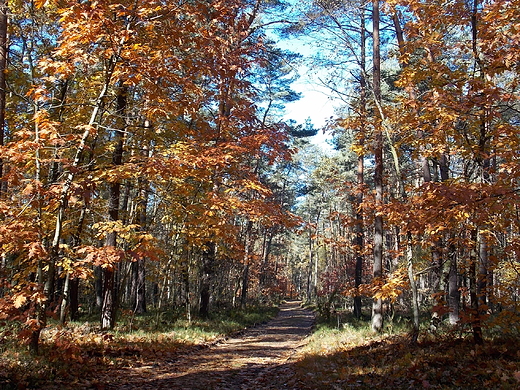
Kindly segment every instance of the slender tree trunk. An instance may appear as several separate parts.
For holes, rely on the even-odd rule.
[[[419,317],[420,313],[419,309],[418,294],[417,284],[415,280],[415,277],[413,265],[413,254],[412,235],[409,231],[407,234],[407,254],[408,274],[412,295],[412,309],[413,319],[412,326],[413,324],[412,342],[416,344],[419,334],[420,319]]]
[[[488,283],[490,279],[489,252],[488,244],[486,238],[483,234],[478,234],[479,248],[479,265],[478,269],[477,292],[480,302],[480,315],[485,314],[488,302],[487,295],[488,297]],[[485,158],[483,162],[482,171],[482,180],[485,184],[490,182],[490,158]],[[484,122],[481,126],[485,126]]]
[[[407,232],[407,248],[406,253],[408,268],[408,274],[412,295],[413,330],[413,341],[416,342],[419,334],[419,313],[418,293],[413,264],[413,251],[412,236],[410,232]],[[400,53],[401,55],[405,55],[405,39],[398,13],[396,11],[393,16],[393,20]],[[420,158],[420,164],[424,183],[427,183],[431,181],[431,172],[428,160],[422,152]],[[415,86],[411,85],[407,85],[405,88],[411,101],[416,100]],[[401,174],[402,182],[400,186],[403,200],[407,197],[405,190],[404,179]],[[402,57],[401,57],[400,64],[402,69],[405,69],[408,65],[407,61]],[[424,134],[420,129],[416,131],[418,139],[424,139]],[[439,252],[433,250],[434,255]],[[414,110],[418,116],[417,110]]]
[[[31,354],[36,355],[39,353],[39,340],[42,328],[45,328],[47,320],[47,309],[49,302],[49,294],[50,286],[49,279],[53,274],[50,269],[52,262],[52,252],[49,256],[49,271],[47,275],[47,282],[44,278],[44,263],[43,259],[39,259],[37,265],[36,276],[39,290],[43,287],[44,300],[35,303],[36,318],[36,324],[32,326],[29,347]],[[41,173],[40,152],[39,145],[35,152],[35,174],[34,179],[38,184],[41,180]],[[42,216],[41,201],[41,196],[38,192],[36,196],[38,216],[36,223],[39,224],[41,229]],[[34,142],[38,145],[40,141],[39,123],[35,122],[34,131],[35,129],[35,138]],[[38,111],[38,106],[35,102],[34,107],[35,116]]]
[[[459,279],[458,269],[457,262],[457,252],[454,244],[450,244],[449,249],[449,263],[448,286],[448,294],[449,316],[449,320],[450,324],[454,325],[458,323],[459,319],[460,302]]]
[[[471,311],[470,315],[471,323],[475,344],[483,344],[483,340],[481,322],[479,304],[479,299],[477,295],[477,253],[478,237],[477,230],[475,229],[471,231],[472,245],[470,256],[469,273],[469,283]]]
[[[375,281],[381,281],[383,274],[383,239],[384,235],[383,226],[383,219],[380,208],[383,206],[383,139],[381,118],[376,119],[374,131],[374,155],[375,159],[374,178],[375,191],[376,213],[374,224],[374,243],[373,252],[374,258],[373,273]],[[373,0],[373,15],[372,19],[373,25],[373,81],[374,97],[380,106],[381,100],[381,87],[380,82],[381,78],[380,67],[380,49],[379,26],[380,21],[379,0]],[[372,313],[372,329],[377,332],[381,332],[383,328],[383,306],[381,297],[373,300]]]
[[[261,268],[260,283],[260,287],[268,286],[270,282],[269,261],[269,257],[271,252],[272,242],[275,235],[275,231],[274,228],[267,228],[267,226],[264,230],[263,241],[262,245]]]
[[[441,181],[447,181],[449,178],[449,164],[448,159],[445,153],[444,153],[440,156],[439,169],[440,173]]]
[[[247,302],[247,298],[249,279],[249,274],[250,264],[249,263],[245,264],[244,263],[242,274],[242,282],[240,300],[240,306],[243,310],[246,306]]]
[[[209,315],[209,311],[211,292],[211,285],[213,277],[215,263],[216,257],[216,246],[214,242],[207,242],[203,250],[202,257],[202,273],[200,285],[200,298],[199,315],[204,318],[207,318]]]
[[[192,311],[192,301],[191,296],[190,277],[191,272],[189,252],[186,255],[186,261],[181,271],[183,284],[184,284],[184,301],[188,323],[191,323]]]
[[[357,175],[356,173],[357,186],[355,220],[355,255],[356,259],[355,268],[355,287],[358,288],[362,284],[364,241],[364,228],[362,204],[363,204],[364,182],[364,153],[359,153],[357,160]],[[361,7],[360,23],[361,49],[360,68],[361,66],[360,93],[360,109],[362,124],[358,136],[358,141],[362,150],[364,146],[364,134],[366,130],[365,119],[367,117],[366,100],[366,91],[367,87],[366,78],[366,45],[365,22],[365,12],[364,7]],[[354,296],[354,316],[359,319],[362,315],[362,300],[360,295]]]
[[[479,234],[479,266],[478,289],[478,293],[480,301],[483,306],[487,305],[487,290],[489,277],[488,273],[489,263],[489,257],[487,243],[485,237]]]
[[[485,238],[476,231],[472,232],[474,242],[474,250],[475,254],[474,259],[471,264],[471,285],[470,292],[473,315],[475,316],[472,326],[473,326],[474,342],[477,344],[483,344],[483,339],[481,325],[481,303],[485,305],[486,301],[486,287],[488,276],[488,250]],[[487,111],[486,107],[480,107],[482,113],[480,119],[479,155],[476,160],[481,163],[481,178],[483,183],[489,183],[490,175],[489,176],[490,162],[488,148],[488,130]],[[478,65],[478,77],[483,84],[486,78],[483,60],[479,52],[478,42],[479,22],[479,8],[482,0],[473,0],[471,24],[472,28],[472,46],[475,63]],[[477,273],[477,254],[478,256],[478,276]],[[476,247],[478,244],[478,251]]]
[[[240,302],[241,308],[245,308],[247,301],[247,296],[249,280],[249,270],[251,258],[252,244],[253,240],[252,235],[253,222],[249,220],[247,223],[245,235],[245,242],[244,265],[242,279],[242,286],[241,297]]]
[[[313,243],[312,234],[309,230],[308,248],[309,254],[309,260],[307,274],[307,289],[306,293],[307,297],[306,296],[307,302],[312,301],[313,297],[314,288],[313,287],[313,278],[314,262],[316,261],[314,257],[314,248]]]
[[[79,278],[73,278],[70,280],[69,301],[69,308],[70,320],[75,321],[79,319]]]
[[[71,278],[70,273],[67,273],[64,282],[62,300],[60,306],[60,322],[62,325],[65,324],[66,320],[67,309],[69,302],[69,298],[71,283]]]
[[[62,237],[64,219],[68,201],[69,193],[72,186],[75,175],[74,170],[70,170],[66,175],[61,190],[58,208],[56,212],[56,218],[54,234],[51,246],[50,255],[49,274],[53,269],[55,260],[57,259],[60,241]],[[104,84],[99,94],[96,104],[93,109],[88,125],[82,135],[71,165],[73,168],[77,167],[82,159],[83,153],[86,147],[87,140],[91,133],[91,129],[95,124],[102,107],[107,94],[110,81],[116,63],[111,61],[107,69],[107,76]]]
[[[132,291],[131,294],[132,310],[137,314],[142,314],[147,312],[146,304],[146,287],[145,283],[146,273],[145,265],[146,259],[138,259],[132,263],[132,282],[131,287]]]
[[[117,290],[116,275],[117,267],[113,265],[103,268],[103,299],[101,307],[101,329],[112,329],[116,323],[117,301]],[[124,137],[126,129],[126,122],[125,118],[127,102],[127,88],[120,81],[116,101],[117,106],[116,113],[121,122],[120,129],[115,130],[115,146],[112,158],[112,162],[114,166],[122,165],[123,153]],[[119,178],[109,184],[108,220],[114,222],[119,219],[119,213],[121,184]],[[113,231],[107,234],[105,246],[109,247],[117,248],[117,233]]]
[[[450,243],[448,246],[447,260],[449,265],[447,286],[448,294],[449,321],[451,325],[457,324],[459,320],[460,302],[459,279],[457,259],[457,250],[454,244]],[[449,180],[449,165],[446,153],[442,153],[439,159],[439,164],[440,178],[443,182]],[[450,237],[445,238],[449,241]]]
[[[94,266],[94,283],[95,303],[97,308],[101,308],[103,301],[103,274],[101,266]]]
[[[4,145],[5,141],[5,118],[6,96],[6,84],[7,62],[7,57],[8,53],[7,46],[7,33],[8,19],[7,15],[8,11],[7,0],[0,0],[0,147]],[[4,197],[7,187],[7,183],[3,180],[4,170],[4,162],[0,157],[0,198]]]
[[[136,289],[132,294],[134,298],[133,303],[132,301],[134,313],[142,314],[147,311],[146,304],[146,285],[145,281],[146,275],[146,258],[142,258],[132,263],[133,277],[133,289]],[[149,183],[144,179],[138,179],[139,196],[137,210],[138,221],[142,229],[146,229],[147,225],[148,190]]]

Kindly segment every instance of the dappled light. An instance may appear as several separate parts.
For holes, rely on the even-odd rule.
[[[520,0],[167,0],[0,0],[0,390],[53,389],[350,389],[516,389],[520,383]]]
[[[309,351],[296,365],[297,374],[307,379],[301,389],[317,389],[350,388],[371,389],[375,388],[392,389],[428,388],[437,389],[473,389],[477,388],[512,389],[517,388],[520,373],[518,369],[520,349],[512,340],[498,340],[482,348],[475,347],[471,340],[456,340],[449,338],[441,340],[426,339],[412,345],[406,336],[394,336],[379,340],[367,340],[360,346],[344,346],[333,351]]]

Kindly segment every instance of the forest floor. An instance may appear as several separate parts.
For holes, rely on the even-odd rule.
[[[520,389],[520,343],[517,338],[489,338],[484,345],[477,345],[460,330],[435,334],[424,331],[418,343],[412,343],[403,328],[378,335],[373,334],[365,321],[340,321],[339,315],[336,324],[317,322],[313,311],[301,307],[299,301],[291,301],[281,305],[277,316],[270,321],[242,331],[229,338],[222,337],[197,344],[180,342],[163,336],[154,341],[119,341],[106,334],[88,336],[106,338],[103,348],[71,348],[69,363],[61,359],[57,369],[33,372],[38,381],[20,386],[20,381],[1,382],[3,367],[0,363],[0,389],[62,390],[69,389],[102,390],[170,389],[239,390],[288,389],[292,390],[353,389],[484,389]]]
[[[291,362],[299,348],[304,345],[306,336],[310,334],[315,318],[311,311],[301,308],[299,301],[291,301],[281,305],[277,317],[266,323],[245,331],[237,337],[227,339],[208,347],[190,351],[174,359],[155,359],[151,361],[144,361],[135,366],[110,371],[102,378],[97,378],[98,388],[109,389],[219,389],[223,390],[254,389],[270,389],[299,388],[298,384],[290,382],[294,377]]]

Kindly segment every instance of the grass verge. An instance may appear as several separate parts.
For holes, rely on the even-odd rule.
[[[160,323],[156,323],[157,313],[152,312],[142,316],[134,316],[130,313],[123,313],[118,326],[111,331],[101,331],[98,324],[83,322],[70,323],[65,327],[51,326],[42,333],[41,342],[41,352],[39,356],[30,356],[25,345],[16,340],[16,330],[13,324],[5,324],[0,330],[0,338],[3,342],[0,351],[0,390],[23,389],[62,388],[82,387],[89,376],[118,367],[130,366],[161,359],[170,359],[179,354],[186,353],[195,348],[206,346],[244,329],[266,321],[275,316],[278,311],[277,307],[252,306],[244,310],[233,309],[217,312],[209,319],[195,319],[189,323],[185,319],[176,317],[169,313],[162,313]],[[90,387],[96,388],[95,383],[90,383]]]
[[[422,331],[418,343],[411,344],[407,326],[394,326],[385,329],[387,333],[375,334],[370,330],[370,323],[349,318],[347,322],[339,327],[334,322],[318,324],[316,331],[311,337],[295,365],[296,375],[294,386],[299,389],[473,389],[520,389],[520,343],[518,339],[490,338],[481,346],[475,345],[471,336],[455,332],[448,332],[436,335]]]

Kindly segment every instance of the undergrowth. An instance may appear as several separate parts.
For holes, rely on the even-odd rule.
[[[298,381],[297,388],[302,389],[460,389],[520,389],[520,343],[518,338],[492,336],[493,332],[489,331],[484,345],[475,345],[471,334],[463,328],[442,327],[432,334],[425,321],[422,325],[418,343],[411,342],[409,322],[404,318],[394,317],[393,323],[388,323],[381,334],[374,333],[370,328],[370,321],[366,319],[359,320],[345,313],[340,322],[332,316],[329,321],[319,321],[315,331],[302,351],[295,365]]]
[[[31,356],[23,343],[17,339],[17,325],[13,323],[0,324],[0,390],[39,389],[50,383],[60,389],[60,383],[69,387],[79,380],[83,380],[91,374],[115,367],[132,365],[136,362],[143,362],[189,352],[193,348],[200,348],[247,328],[266,321],[276,315],[277,307],[252,306],[242,310],[224,310],[214,313],[210,319],[195,318],[189,322],[185,318],[162,312],[160,324],[156,323],[157,313],[151,312],[137,317],[130,312],[123,312],[118,325],[112,331],[101,331],[98,323],[84,322],[71,322],[65,326],[51,325],[42,332],[40,352],[39,356]]]

